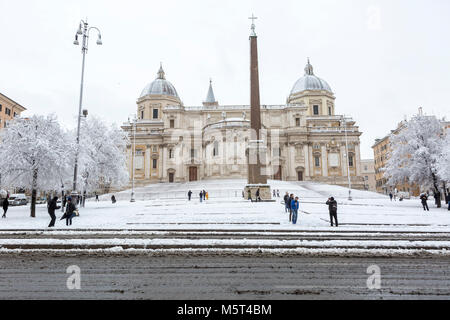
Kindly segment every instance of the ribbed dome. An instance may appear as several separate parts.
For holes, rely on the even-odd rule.
[[[308,59],[308,62],[305,68],[305,75],[297,81],[291,91],[291,95],[308,90],[315,91],[319,91],[323,90],[332,93],[331,87],[329,85],[326,81],[314,75],[313,68]]]
[[[152,82],[145,87],[142,91],[140,97],[143,97],[149,95],[164,95],[171,96],[175,97],[179,99],[179,97],[175,88],[170,82],[165,79],[165,74],[163,69],[162,66],[161,66],[158,72],[158,77]]]

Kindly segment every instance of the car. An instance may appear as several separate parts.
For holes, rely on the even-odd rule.
[[[9,198],[9,204],[12,206],[28,205],[28,200],[25,194],[12,194]]]

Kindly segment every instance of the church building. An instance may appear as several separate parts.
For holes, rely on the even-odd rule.
[[[220,105],[214,94],[211,80],[205,101],[199,106],[185,106],[173,84],[166,78],[166,74],[161,66],[154,81],[146,86],[137,100],[137,116],[135,120],[123,124],[122,128],[129,134],[130,142],[127,151],[127,158],[130,175],[137,185],[164,182],[184,182],[208,179],[243,179],[247,178],[248,162],[248,145],[251,138],[250,105]],[[314,181],[347,186],[350,173],[352,188],[365,188],[361,172],[360,143],[359,138],[361,134],[353,119],[336,114],[335,96],[329,84],[324,80],[315,75],[313,68],[308,59],[303,76],[295,83],[285,104],[279,105],[261,105],[261,120],[263,140],[266,144],[265,158],[265,172],[269,179],[292,181]]]

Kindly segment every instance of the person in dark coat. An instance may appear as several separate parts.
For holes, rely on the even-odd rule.
[[[200,199],[200,202],[204,201],[203,200],[203,191],[200,191],[199,195]]]
[[[95,194],[95,198],[96,202],[99,202],[99,198],[98,194]]]
[[[391,202],[393,198],[393,196],[392,191],[391,193],[390,191],[389,195]]]
[[[420,198],[424,211],[429,211],[429,208],[427,202],[428,198],[426,194],[424,193],[423,192],[420,196]]]
[[[114,205],[116,203],[116,199],[114,195],[112,195],[111,200]]]
[[[4,212],[2,216],[2,218],[6,218],[6,214],[9,207],[9,196],[7,196],[3,201],[2,207]]]
[[[76,206],[75,205],[72,201],[72,199],[70,196],[67,200],[67,205],[66,212],[61,219],[66,218],[66,226],[72,225],[72,219],[75,215]]]
[[[192,192],[190,189],[188,192],[188,200],[191,201]]]
[[[206,200],[206,192],[207,191],[203,190],[203,200]]]
[[[287,213],[289,209],[289,202],[288,204],[289,198],[289,194],[287,191],[284,197],[285,211]]]
[[[258,200],[261,201],[260,194],[260,189],[258,188],[256,192],[256,202],[258,202]]]
[[[55,214],[55,210],[60,209],[61,207],[57,205],[57,203],[58,197],[55,196],[50,202],[48,208],[48,212],[51,218],[51,221],[48,227],[54,227],[56,218]]]
[[[331,226],[333,226],[333,218],[334,220],[336,227],[338,227],[337,212],[337,203],[334,197],[330,197],[326,203],[329,207],[329,211],[330,217]]]

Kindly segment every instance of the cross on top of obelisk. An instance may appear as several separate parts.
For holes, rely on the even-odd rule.
[[[255,20],[259,18],[255,17],[253,13],[252,12],[252,17],[247,18],[252,20],[251,30],[252,30],[251,36],[256,36],[255,29],[254,19]]]

